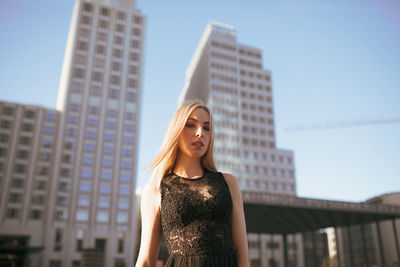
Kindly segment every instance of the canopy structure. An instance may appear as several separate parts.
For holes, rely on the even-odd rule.
[[[397,255],[400,263],[399,239],[397,239],[395,219],[400,218],[400,206],[377,204],[337,201],[305,198],[260,192],[242,191],[247,232],[254,233],[281,234],[284,238],[284,244],[285,266],[287,266],[287,252],[286,235],[291,234],[309,232],[324,228],[357,225],[363,225],[369,223],[374,223],[378,224],[381,221],[392,220],[395,239]],[[382,243],[378,226],[377,228],[379,240],[378,244],[382,256]],[[383,267],[384,261],[381,255],[380,263]],[[350,241],[350,251],[352,245]]]
[[[387,205],[336,201],[305,198],[259,192],[252,192],[242,191],[247,228],[247,232],[258,233],[283,234],[298,233],[317,230],[322,228],[346,226],[358,224],[362,224],[393,219],[400,218],[400,206],[391,206]]]

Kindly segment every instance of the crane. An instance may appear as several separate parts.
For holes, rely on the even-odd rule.
[[[395,114],[395,115],[380,116],[369,118],[342,119],[324,122],[320,122],[307,125],[303,125],[291,126],[285,129],[288,132],[300,131],[313,130],[325,129],[338,128],[345,128],[349,127],[369,125],[383,124],[400,123],[400,115]]]

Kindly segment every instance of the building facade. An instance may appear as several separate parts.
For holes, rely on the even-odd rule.
[[[27,224],[34,224],[36,230],[26,230],[27,246],[42,248],[39,252],[32,254],[30,266],[82,266],[82,259],[88,259],[93,255],[102,255],[100,262],[105,266],[132,266],[133,260],[134,241],[136,202],[135,196],[136,170],[139,126],[145,22],[145,18],[135,6],[135,0],[75,0],[60,81],[57,111],[21,105],[14,108],[15,112],[10,114],[12,103],[3,104],[1,135],[0,153],[5,155],[6,162],[0,161],[0,166],[7,174],[0,184],[2,192],[16,192],[2,195],[1,214],[6,220],[1,222],[1,232],[14,233],[16,237]],[[33,110],[34,115],[25,116],[26,110]],[[15,220],[20,220],[21,228],[16,227]],[[31,134],[25,134],[23,129],[31,130]],[[13,122],[9,122],[13,115]]]
[[[24,261],[31,266],[40,266],[40,258],[36,252],[41,250],[44,245],[44,237],[46,233],[45,223],[47,217],[52,215],[49,209],[49,196],[55,157],[56,153],[54,145],[57,139],[60,113],[55,110],[41,107],[0,101],[0,108],[0,235],[1,247],[13,246],[18,248],[21,253],[12,256],[14,261],[21,267]],[[7,266],[4,257],[0,257],[0,266]],[[30,258],[24,258],[22,254],[28,254]]]
[[[271,77],[270,71],[263,69],[261,50],[250,46],[238,43],[235,28],[229,25],[214,22],[208,24],[187,70],[185,84],[179,99],[179,103],[195,98],[201,100],[207,104],[212,111],[213,117],[215,142],[214,147],[215,162],[220,171],[232,173],[237,178],[242,190],[270,192],[286,195],[296,195],[296,189],[293,152],[276,148]],[[253,234],[249,232],[249,260],[253,266],[281,266],[283,257],[282,238],[278,236]],[[301,235],[293,235],[290,256],[295,266],[302,266],[303,259]]]

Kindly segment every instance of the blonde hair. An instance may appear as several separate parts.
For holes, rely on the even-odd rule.
[[[210,142],[206,152],[201,158],[201,166],[205,169],[213,171],[217,171],[214,161],[213,154],[213,146],[214,140],[211,113],[208,107],[200,100],[191,100],[184,103],[175,113],[171,120],[165,137],[159,152],[153,160],[147,167],[149,169],[153,169],[152,179],[156,179],[158,185],[162,178],[173,171],[179,151],[179,138],[190,115],[195,109],[200,108],[204,109],[210,115]]]

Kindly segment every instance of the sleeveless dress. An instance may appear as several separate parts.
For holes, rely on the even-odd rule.
[[[232,267],[237,266],[237,261],[236,252],[231,237],[232,200],[228,186],[222,174],[218,172],[206,171],[202,177],[193,179],[185,178],[172,173],[164,177],[161,181],[160,187],[161,191],[161,224],[169,255],[169,258],[164,266],[169,267],[175,266],[184,267],[226,267]]]

